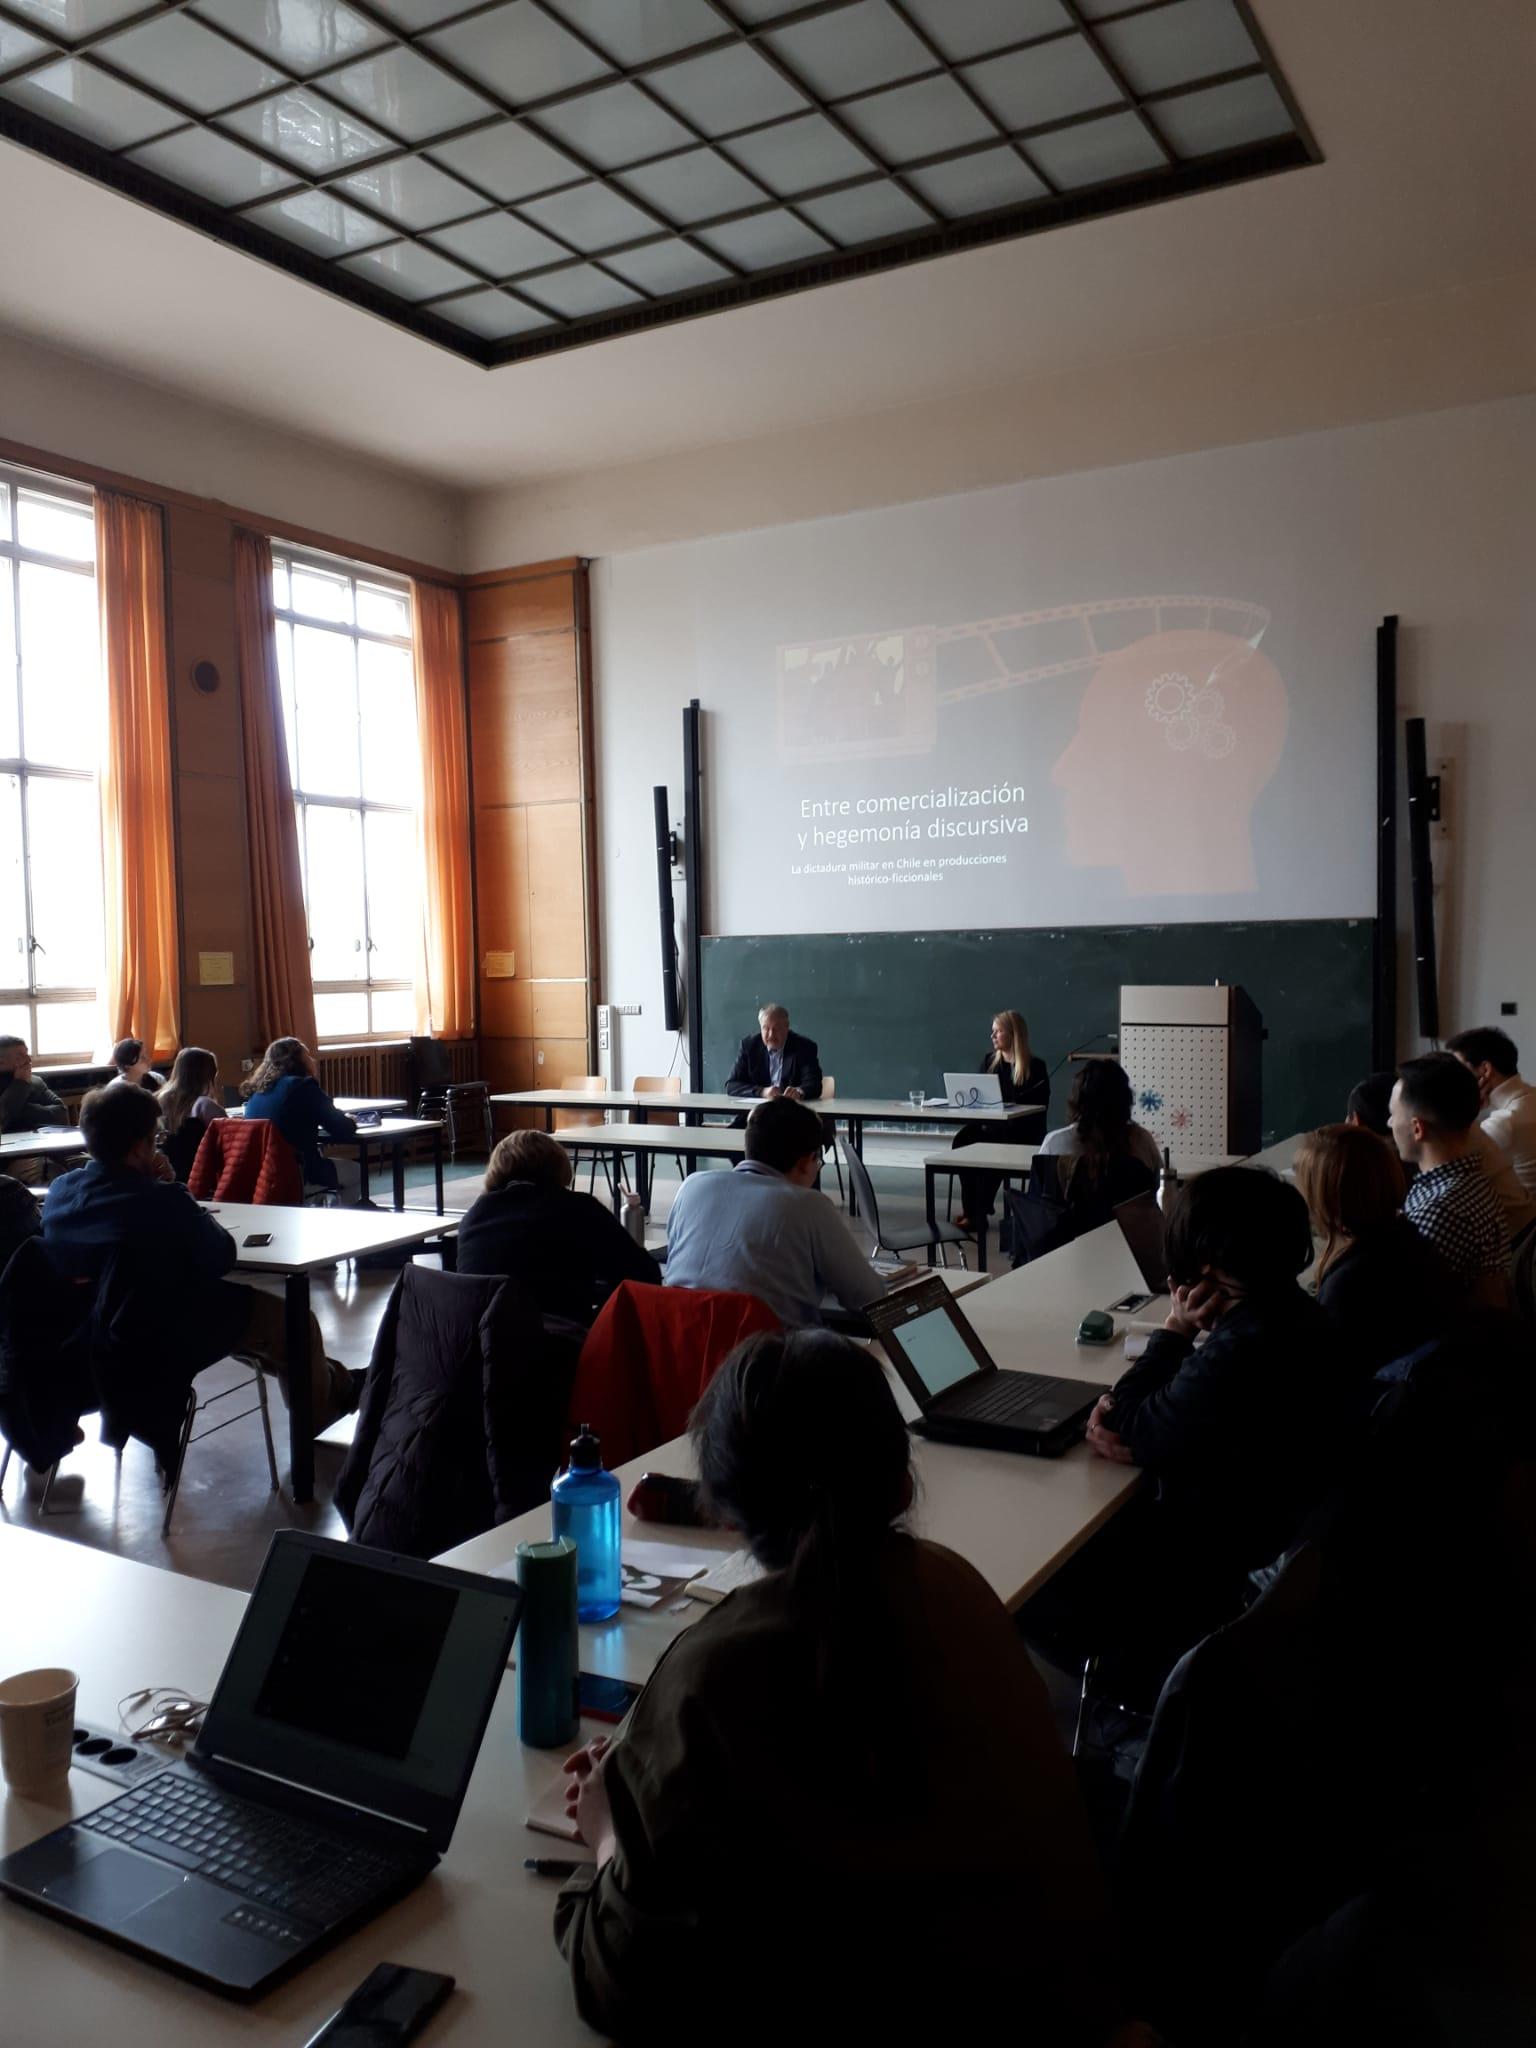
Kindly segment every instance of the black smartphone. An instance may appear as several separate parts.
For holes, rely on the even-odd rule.
[[[615,1723],[620,1722],[643,1690],[639,1685],[619,1679],[584,1672],[579,1674],[578,1707],[582,1716]]]
[[[304,2048],[390,2048],[413,2041],[455,1987],[454,1977],[386,1963],[378,1966],[348,1998],[342,2007],[312,2036]]]
[[[246,1234],[242,1241],[243,1248],[259,1248],[269,1246],[272,1242],[272,1232],[255,1232]]]
[[[1155,1298],[1146,1292],[1133,1292],[1127,1294],[1109,1305],[1110,1312],[1130,1314],[1144,1307]]]

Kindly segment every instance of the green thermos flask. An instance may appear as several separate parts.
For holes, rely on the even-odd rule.
[[[523,1591],[524,1603],[515,1652],[516,1704],[519,1740],[532,1747],[551,1748],[572,1742],[579,1724],[578,1695],[577,1549],[567,1537],[550,1541],[519,1543],[515,1555],[516,1581]]]

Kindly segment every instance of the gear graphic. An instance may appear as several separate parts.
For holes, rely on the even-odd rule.
[[[1155,678],[1147,689],[1146,706],[1148,716],[1156,722],[1167,725],[1186,719],[1191,712],[1195,693],[1189,678],[1185,675],[1169,672]]]
[[[1211,759],[1221,759],[1232,753],[1236,743],[1236,734],[1230,725],[1216,723],[1202,728],[1199,735],[1200,747],[1205,756]]]
[[[1199,729],[1191,718],[1181,717],[1167,723],[1164,728],[1165,742],[1172,751],[1184,751],[1192,747],[1200,736]]]
[[[1200,724],[1209,724],[1221,719],[1225,708],[1224,700],[1219,690],[1208,687],[1195,694],[1190,707],[1190,715]]]

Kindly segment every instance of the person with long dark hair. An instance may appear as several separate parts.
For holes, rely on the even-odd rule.
[[[301,1040],[289,1035],[273,1040],[254,1072],[242,1084],[246,1116],[270,1119],[299,1156],[305,1188],[337,1189],[345,1203],[356,1204],[360,1190],[360,1167],[355,1159],[330,1157],[320,1150],[322,1135],[339,1141],[357,1137],[357,1125],[350,1116],[339,1110],[319,1082],[316,1056]]]
[[[1130,1079],[1118,1061],[1110,1058],[1091,1058],[1079,1064],[1068,1099],[1069,1123],[1045,1135],[1038,1153],[1062,1159],[1061,1187],[1069,1200],[1074,1183],[1085,1183],[1097,1187],[1113,1181],[1123,1162],[1133,1161],[1148,1169],[1154,1186],[1162,1163],[1158,1145],[1152,1134],[1133,1120],[1134,1095]]]
[[[1000,1601],[968,1563],[903,1528],[913,1497],[908,1433],[878,1362],[848,1339],[810,1330],[752,1337],[727,1359],[697,1407],[691,1428],[707,1510],[739,1534],[763,1571],[676,1639],[617,1737],[568,1759],[568,1804],[597,1862],[561,1894],[556,1926],[584,2019],[621,2041],[908,2039],[954,2018],[957,1991],[977,2014],[1022,1997],[1032,2043],[1103,2044],[1118,2034],[1125,2011],[1113,1981],[1113,1943],[1084,1813],[1038,1677]]]
[[[178,1181],[187,1181],[207,1124],[227,1116],[218,1094],[218,1064],[214,1053],[199,1047],[184,1047],[177,1053],[169,1081],[156,1094],[161,1120],[161,1149],[171,1163]]]

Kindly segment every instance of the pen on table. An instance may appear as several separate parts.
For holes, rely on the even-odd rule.
[[[539,1876],[564,1878],[592,1870],[596,1867],[591,1861],[541,1857],[525,1857],[523,1866],[526,1871]]]

